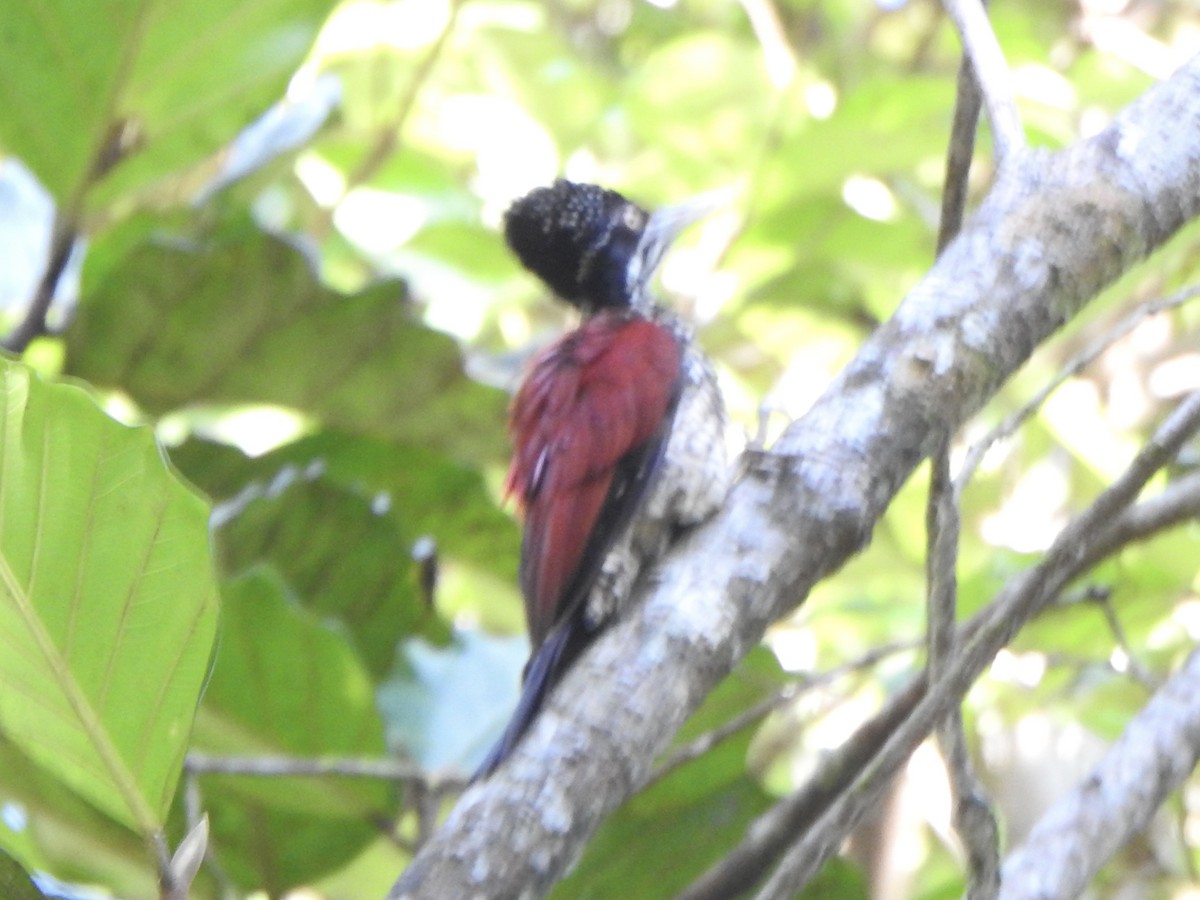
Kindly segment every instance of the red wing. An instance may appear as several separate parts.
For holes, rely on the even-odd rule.
[[[515,397],[510,412],[510,429],[516,442],[506,488],[517,497],[525,516],[520,575],[531,639],[535,651],[562,613],[590,543],[596,548],[592,533],[601,519],[620,522],[622,517],[606,515],[605,504],[620,464],[659,434],[677,392],[681,352],[672,333],[650,321],[602,314],[591,319],[541,355]],[[622,491],[621,502],[636,502],[638,498]]]

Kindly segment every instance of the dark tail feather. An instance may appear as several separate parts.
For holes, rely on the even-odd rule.
[[[472,782],[488,777],[512,752],[539,712],[549,691],[560,679],[592,637],[577,620],[568,619],[559,623],[550,633],[526,665],[521,696],[506,729],[472,777]]]

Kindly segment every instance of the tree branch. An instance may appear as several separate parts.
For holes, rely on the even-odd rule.
[[[954,642],[963,648],[938,680],[932,684],[910,714],[888,738],[856,784],[837,799],[819,823],[791,848],[756,900],[779,900],[793,896],[797,886],[805,884],[835,852],[851,829],[876,802],[892,776],[944,716],[958,705],[968,689],[1025,622],[1056,598],[1069,581],[1081,573],[1082,549],[1099,540],[1096,536],[1112,529],[1115,516],[1134,500],[1149,478],[1173,459],[1181,446],[1200,428],[1200,391],[1184,400],[1135,459],[1128,469],[1086,509],[1066,526],[1038,564],[1010,581],[994,602],[972,621],[970,632]]]
[[[718,727],[677,748],[651,773],[643,787],[647,787],[670,774],[678,768],[698,758],[721,742],[744,729],[758,724],[771,713],[793,703],[802,695],[819,687],[828,685],[852,673],[873,667],[880,661],[903,651],[912,649],[917,645],[913,642],[893,642],[870,649],[858,658],[808,677],[803,677],[784,686],[774,694],[728,720]]]
[[[964,55],[968,57],[987,112],[998,168],[1003,168],[1014,155],[1025,148],[1025,136],[1017,111],[1008,67],[981,0],[943,0],[943,7],[955,25],[963,45]]]
[[[78,233],[74,223],[65,219],[60,211],[55,216],[45,268],[25,316],[4,339],[0,348],[15,354],[21,354],[32,340],[47,333],[47,317],[58,285],[70,259]]]
[[[913,469],[940,439],[972,415],[1033,350],[1115,277],[1174,233],[1200,206],[1200,60],[1194,60],[1121,113],[1101,134],[1057,154],[1029,151],[998,183],[959,237],[806,416],[788,429],[770,454],[747,453],[744,472],[720,514],[686,538],[641,581],[641,603],[597,640],[572,668],[508,763],[489,780],[471,787],[390,892],[389,897],[534,896],[544,894],[575,860],[600,822],[644,782],[656,757],[711,688],[759,641],[767,626],[802,602],[812,586],[865,544],[876,521]]]
[[[464,787],[466,780],[458,777],[431,778],[427,770],[416,764],[395,759],[343,758],[305,758],[282,756],[216,756],[193,751],[185,757],[184,770],[192,774],[230,774],[254,777],[350,777],[412,782],[421,782],[426,788],[436,792],[442,792]]]
[[[936,681],[955,652],[954,637],[957,614],[957,557],[961,528],[958,499],[950,473],[950,434],[946,434],[930,456],[931,477],[927,510],[927,666],[929,679]],[[990,802],[971,765],[960,706],[955,707],[937,729],[937,741],[948,771],[953,801],[953,824],[967,851],[969,900],[986,900],[996,895],[999,876],[999,841],[995,817]],[[965,51],[959,70],[955,112],[947,156],[947,168],[937,246],[939,256],[961,229],[981,99],[979,86]]]
[[[744,840],[676,899],[681,900],[717,900],[738,895],[752,887],[798,834],[806,832],[867,767],[886,740],[909,717],[927,689],[926,672],[921,672],[869,719],[835,752],[824,758],[806,784],[763,814],[748,828]],[[1200,514],[1200,471],[1172,483],[1159,494],[1125,510],[1105,533],[1098,534],[1066,576],[1069,582],[1130,543],[1142,540]],[[987,610],[976,615],[962,629],[955,643],[970,642],[980,633]]]
[[[1165,298],[1160,297],[1137,307],[1062,367],[1060,372],[1019,409],[1007,417],[969,448],[955,477],[956,492],[960,495],[990,448],[997,442],[1015,434],[1018,428],[1043,405],[1047,398],[1062,384],[1079,374],[1099,356],[1149,317],[1175,308],[1200,296],[1200,285],[1193,284]]]
[[[927,511],[928,550],[927,555],[928,679],[935,684],[949,667],[957,650],[955,628],[957,609],[957,553],[960,536],[960,520],[958,504],[950,475],[949,442],[945,440],[931,456],[932,473]],[[948,770],[953,802],[953,824],[965,848],[968,864],[968,899],[987,900],[996,896],[999,885],[999,834],[990,801],[971,764],[964,727],[960,698],[936,729],[937,742]]]
[[[1200,650],[1196,650],[1128,725],[1092,773],[1051,807],[1029,834],[1024,845],[1012,854],[1003,866],[1000,897],[1004,900],[1079,896],[1109,857],[1135,834],[1143,829],[1167,796],[1189,776],[1200,758],[1200,683]]]
[[[973,159],[978,121],[982,101],[979,87],[968,56],[964,51],[958,73],[954,113],[947,151],[946,167],[936,247],[938,256],[961,230],[969,188],[969,174]]]

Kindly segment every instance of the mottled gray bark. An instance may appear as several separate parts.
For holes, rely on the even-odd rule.
[[[1200,651],[1194,651],[1182,667],[1131,722],[1101,762],[1083,782],[1055,803],[1029,834],[1024,845],[1003,864],[1000,897],[1004,900],[1060,900],[1080,895],[1110,856],[1149,823],[1156,810],[1194,769],[1200,756]]]
[[[642,783],[653,760],[711,688],[758,642],[767,626],[800,604],[814,584],[839,567],[868,540],[873,526],[903,482],[940,439],[966,421],[1034,350],[1112,280],[1168,238],[1200,209],[1200,60],[1193,61],[1124,111],[1105,132],[1059,153],[1022,151],[1008,160],[1005,176],[934,266],[805,417],[793,424],[770,453],[751,453],[722,513],[686,538],[649,576],[643,603],[602,637],[568,675],[510,762],[489,781],[472,787],[395,885],[390,898],[540,897],[571,866],[600,822]]]

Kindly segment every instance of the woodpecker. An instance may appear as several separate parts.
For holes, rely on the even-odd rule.
[[[581,325],[536,356],[510,405],[509,428],[514,450],[505,486],[524,520],[519,574],[532,650],[524,672],[522,694],[508,727],[474,777],[485,777],[507,758],[537,715],[547,695],[590,641],[623,611],[640,570],[662,554],[683,529],[707,519],[724,501],[730,478],[725,446],[725,413],[714,372],[682,322],[653,299],[648,284],[675,234],[709,208],[704,202],[665,208],[652,215],[611,189],[559,180],[516,200],[503,221],[507,243],[525,267],[582,315]]]

